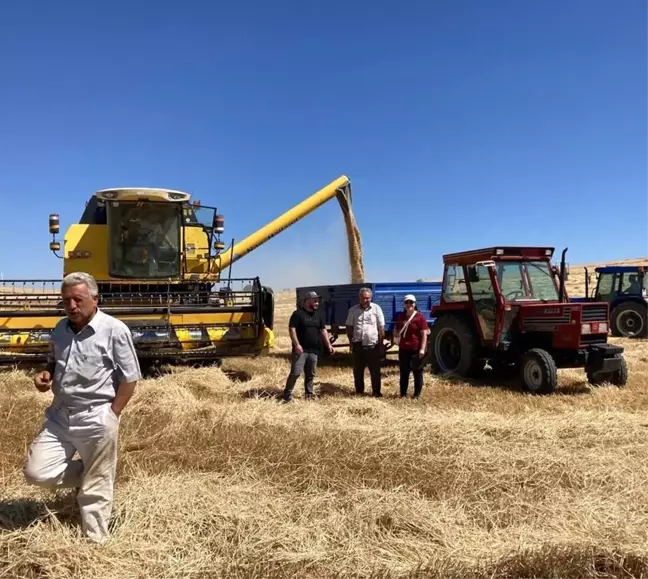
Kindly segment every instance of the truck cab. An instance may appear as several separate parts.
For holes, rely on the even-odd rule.
[[[557,384],[557,369],[584,367],[592,384],[610,381],[621,385],[627,378],[627,370],[622,356],[623,348],[607,344],[609,323],[607,302],[567,303],[565,287],[566,267],[563,253],[560,271],[552,262],[554,247],[506,247],[502,246],[445,255],[443,287],[440,303],[431,310],[436,319],[430,340],[430,355],[433,371],[460,375],[465,377],[479,374],[488,359],[490,365],[516,367],[520,370],[522,382],[527,390],[537,393],[553,392]]]

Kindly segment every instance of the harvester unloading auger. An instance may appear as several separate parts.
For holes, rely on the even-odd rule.
[[[106,189],[96,192],[88,202],[79,223],[70,225],[65,234],[63,255],[59,256],[61,245],[56,239],[59,229],[58,214],[49,215],[49,229],[53,236],[50,249],[63,260],[63,275],[76,271],[91,273],[99,283],[101,309],[120,319],[130,327],[139,358],[161,361],[191,360],[207,361],[229,356],[256,355],[264,352],[273,345],[274,296],[271,289],[262,285],[260,279],[231,278],[231,264],[336,196],[346,216],[351,204],[351,185],[348,177],[342,176],[239,242],[226,249],[221,237],[224,231],[224,219],[215,208],[191,202],[189,194],[165,189],[133,188]],[[65,313],[60,303],[60,280],[7,280],[0,284],[0,363],[37,362],[46,360],[51,330]]]

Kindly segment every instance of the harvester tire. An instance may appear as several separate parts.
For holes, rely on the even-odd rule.
[[[445,315],[437,319],[431,331],[428,349],[432,373],[436,374],[451,375],[467,378],[476,376],[484,366],[483,360],[479,357],[480,341],[473,325],[464,318],[453,315]]]
[[[596,386],[606,383],[614,385],[618,387],[622,387],[626,385],[628,377],[628,370],[625,358],[622,354],[616,354],[614,357],[621,360],[621,368],[613,372],[598,372],[600,373],[587,372],[587,378],[589,383]]]
[[[522,384],[525,390],[534,394],[549,394],[554,392],[557,386],[557,369],[556,364],[552,356],[546,351],[539,348],[535,348],[526,352],[522,358],[520,366],[520,373]]]
[[[648,306],[633,302],[624,302],[615,307],[611,314],[611,328],[613,336],[629,338],[644,338],[648,337]]]

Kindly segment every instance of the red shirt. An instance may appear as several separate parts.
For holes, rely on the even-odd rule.
[[[403,336],[400,337],[399,349],[408,350],[419,350],[421,345],[421,339],[422,331],[427,331],[428,327],[425,316],[420,312],[416,312]],[[395,317],[396,325],[394,330],[395,334],[399,332],[408,318],[408,314],[404,312],[399,312]]]

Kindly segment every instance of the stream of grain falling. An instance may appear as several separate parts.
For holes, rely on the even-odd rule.
[[[360,231],[358,229],[348,196],[340,193],[337,197],[344,216],[345,225],[347,234],[349,263],[351,271],[351,283],[363,283],[365,279]]]

